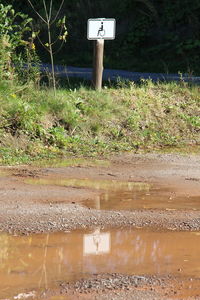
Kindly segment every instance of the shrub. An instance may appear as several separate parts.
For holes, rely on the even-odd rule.
[[[33,72],[32,63],[38,61],[35,51],[33,39],[31,35],[31,27],[30,27],[32,19],[27,15],[20,12],[15,12],[11,5],[4,6],[3,4],[0,4],[0,64],[0,80],[13,80],[17,76],[22,79],[34,79],[36,75],[34,71],[34,76],[30,76]],[[25,62],[27,68],[24,69]]]

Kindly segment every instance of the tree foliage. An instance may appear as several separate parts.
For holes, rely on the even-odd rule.
[[[135,71],[190,72],[198,73],[200,70],[199,62],[200,56],[200,22],[199,18],[200,12],[200,0],[176,0],[172,1],[166,0],[94,0],[65,0],[62,10],[59,17],[66,15],[67,25],[69,33],[68,42],[63,49],[61,53],[56,57],[56,61],[60,63],[87,66],[92,64],[92,42],[87,41],[86,36],[87,18],[104,17],[111,17],[116,18],[117,24],[117,32],[116,40],[106,42],[105,61],[105,66],[110,67],[130,69]],[[27,5],[27,0],[16,1],[12,0],[3,0],[6,2],[13,3],[15,9],[25,12],[34,17]],[[45,14],[42,5],[42,0],[37,0],[35,4],[40,13]],[[59,6],[61,1],[54,1],[55,11]],[[47,59],[40,50],[43,60]],[[45,29],[43,33],[45,36]]]
[[[14,64],[19,56],[17,54],[18,49],[21,48],[22,53],[26,48],[30,46],[27,40],[27,33],[30,33],[31,29],[30,26],[30,22],[33,20],[25,14],[20,12],[16,12],[11,5],[6,5],[0,4],[0,63],[0,79],[9,79],[13,77],[14,73],[12,65]]]

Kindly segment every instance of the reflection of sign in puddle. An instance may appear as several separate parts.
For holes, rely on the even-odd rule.
[[[83,255],[89,255],[94,254],[96,255],[109,253],[110,251],[110,233],[101,233],[99,229],[97,229],[91,234],[84,234],[83,243]]]

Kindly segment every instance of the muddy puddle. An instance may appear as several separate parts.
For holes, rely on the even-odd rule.
[[[140,190],[134,190],[134,192],[130,191],[108,192],[102,194],[102,195],[98,196],[93,199],[82,201],[81,204],[91,208],[97,209],[108,210],[127,210],[129,211],[137,209],[152,209],[177,210],[185,209],[196,210],[200,210],[200,197],[175,196],[171,192],[164,189],[156,189],[152,188],[147,191],[143,190],[139,191]]]
[[[34,166],[45,168],[53,167],[51,168],[66,167],[73,166],[73,167],[77,166],[86,167],[100,167],[98,166],[104,167],[108,167],[110,164],[110,162],[105,160],[97,159],[92,159],[86,158],[88,159],[82,158],[69,158],[67,159],[59,159],[43,160],[37,161],[32,163],[33,167]]]
[[[150,187],[149,183],[137,182],[116,181],[114,180],[92,180],[87,178],[83,179],[56,179],[34,178],[31,178],[24,181],[29,184],[42,185],[50,185],[61,186],[70,187],[85,188],[89,188],[97,190],[104,190],[112,192],[117,191],[117,192],[122,191],[146,190],[148,191]]]
[[[34,178],[32,179],[27,179],[25,182],[29,184],[44,185],[51,185],[80,188],[88,188],[102,191],[100,195],[92,199],[80,202],[81,204],[90,208],[106,210],[124,210],[147,209],[154,209],[177,210],[183,209],[200,210],[200,197],[196,196],[177,196],[176,193],[165,187],[157,187],[151,184],[140,182],[131,182],[111,180],[93,180],[85,178],[86,179],[54,179]]]
[[[93,274],[110,273],[118,273],[134,275],[163,275],[172,274],[178,276],[185,276],[200,277],[200,262],[199,258],[200,240],[200,233],[194,232],[155,232],[139,229],[135,230],[131,229],[117,229],[101,231],[97,228],[92,231],[76,231],[68,233],[58,233],[41,235],[25,236],[13,236],[5,234],[0,234],[0,261],[1,265],[0,272],[0,299],[13,299],[14,296],[28,292],[34,294],[45,289],[51,289],[59,286],[61,281],[70,282],[83,278],[87,278]]]

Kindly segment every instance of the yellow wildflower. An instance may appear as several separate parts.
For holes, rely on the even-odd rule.
[[[29,49],[34,51],[35,49],[36,48],[34,43],[32,42],[30,42],[29,45]]]

